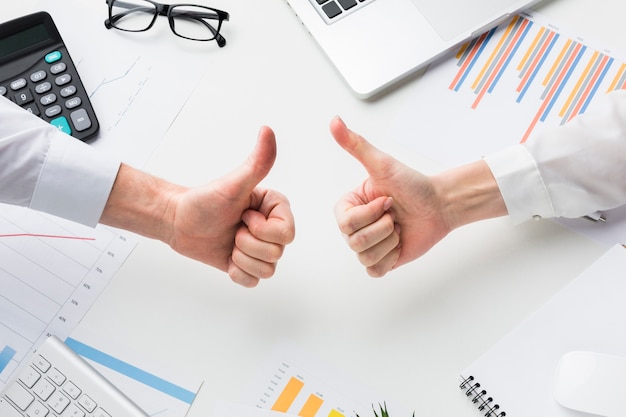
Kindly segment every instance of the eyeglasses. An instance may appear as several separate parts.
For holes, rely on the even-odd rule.
[[[113,28],[124,31],[133,32],[141,32],[149,30],[155,23],[157,16],[167,16],[172,32],[178,36],[187,39],[198,41],[207,41],[216,40],[220,47],[225,46],[226,40],[220,33],[222,22],[229,19],[229,14],[223,11],[203,6],[190,4],[161,4],[151,0],[106,0],[109,12],[109,17],[104,23],[107,29]]]

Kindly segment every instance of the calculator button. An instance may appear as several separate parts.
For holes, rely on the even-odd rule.
[[[81,108],[71,113],[70,117],[74,126],[77,131],[83,131],[90,128],[92,123],[85,109]]]
[[[77,107],[81,105],[82,101],[80,98],[81,97],[75,97],[71,99],[66,101],[65,106],[68,109],[72,109]]]
[[[51,124],[61,131],[68,134],[71,134],[71,130],[68,123],[67,119],[62,116],[57,118],[50,121],[50,125]]]
[[[68,97],[76,93],[77,90],[75,86],[71,85],[69,86],[64,88],[60,91],[60,95],[64,98]]]
[[[36,84],[35,91],[39,94],[43,94],[51,90],[52,88],[52,84],[49,82],[45,82],[37,85]]]
[[[24,105],[33,101],[34,99],[30,90],[26,90],[22,92],[14,95],[14,99],[16,103],[20,105]]]
[[[45,62],[46,62],[50,64],[56,62],[61,59],[62,55],[61,52],[57,51],[55,51],[48,53],[45,57]]]
[[[66,64],[62,62],[58,62],[60,63],[55,64],[50,67],[50,72],[55,75],[60,73],[66,70]]]
[[[45,110],[45,113],[47,117],[51,118],[56,116],[60,114],[62,110],[61,106],[57,105],[53,105]]]
[[[23,108],[27,111],[39,117],[40,113],[39,109],[35,103],[31,103],[31,104],[24,106]]]
[[[63,74],[55,79],[55,81],[56,85],[61,86],[69,83],[72,79],[71,75],[67,74]]]
[[[26,86],[27,82],[25,78],[19,78],[19,79],[12,81],[10,84],[11,89],[14,91],[18,90]]]
[[[47,74],[45,71],[41,70],[40,71],[30,74],[30,80],[33,82],[38,82],[43,80],[46,78]]]
[[[7,91],[6,87],[2,86],[0,86],[0,96],[4,96],[7,92]]]
[[[42,105],[46,106],[51,104],[55,102],[57,98],[55,94],[53,93],[51,93],[41,97],[40,102]]]

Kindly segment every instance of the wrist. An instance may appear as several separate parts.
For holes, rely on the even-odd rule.
[[[153,176],[122,163],[103,213],[100,222],[107,225],[128,230],[143,236],[167,242],[172,234],[176,210],[177,196],[186,188],[175,185],[157,177]]]
[[[440,206],[441,213],[448,227],[452,230],[464,225],[481,220],[507,215],[507,209],[495,179],[490,169],[484,161],[480,160],[475,162],[448,170],[431,177]]]

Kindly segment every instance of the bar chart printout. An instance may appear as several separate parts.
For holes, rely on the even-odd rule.
[[[341,401],[332,395],[330,388],[300,373],[294,373],[291,365],[283,362],[278,368],[269,383],[259,402],[263,407],[275,411],[297,415],[303,417],[347,417],[352,415],[352,410],[342,405]]]
[[[580,36],[571,34],[534,12],[524,12],[488,32],[466,43],[451,55],[432,65],[415,85],[410,101],[405,107],[408,111],[400,117],[391,134],[400,141],[415,148],[448,166],[469,162],[513,144],[532,140],[542,129],[563,125],[584,112],[601,96],[613,91],[626,88],[626,61],[621,54]]]
[[[8,382],[23,359],[38,347],[50,333],[63,339],[69,335],[94,302],[135,246],[137,238],[103,226],[91,228],[31,210],[7,205],[0,205],[0,389]]]
[[[242,398],[241,404],[270,412],[275,412],[306,417],[354,417],[358,415],[370,415],[374,404],[385,402],[391,415],[411,415],[411,410],[393,399],[393,395],[378,393],[367,384],[350,377],[333,366],[312,356],[290,342],[283,341],[275,348],[273,353],[264,364]]]

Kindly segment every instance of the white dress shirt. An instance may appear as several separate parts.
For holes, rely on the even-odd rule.
[[[619,90],[598,99],[586,112],[565,125],[545,131],[526,143],[517,145],[484,158],[496,179],[510,216],[517,223],[535,217],[563,217],[574,218],[617,207],[626,203],[626,91]]]
[[[120,167],[120,161],[94,149],[88,145],[59,131],[53,126],[37,117],[30,114],[5,98],[0,97],[0,202],[28,207],[94,227],[100,218]]]

